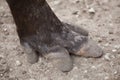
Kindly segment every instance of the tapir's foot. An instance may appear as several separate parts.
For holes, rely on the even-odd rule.
[[[29,53],[27,53],[27,61],[32,64],[36,63],[37,61],[38,63],[39,57],[39,56],[36,52],[32,51]]]
[[[92,40],[88,38],[88,34],[90,34],[85,30],[81,28],[77,28],[74,26],[72,26],[68,24],[64,24],[66,28],[67,29],[63,29],[65,33],[62,34],[66,36],[62,38],[64,40],[63,44],[64,44],[68,43],[66,47],[66,44],[65,47],[69,52],[74,54],[79,55],[86,57],[99,57],[103,55],[103,52],[101,48]]]
[[[86,57],[101,57],[103,55],[103,51],[93,40],[89,39],[88,40],[88,41],[84,43],[78,51],[78,52],[74,54],[79,55]]]
[[[25,52],[27,56],[27,61],[32,64],[36,63],[39,59],[39,57],[38,53],[35,52],[35,50],[33,50],[26,42],[23,47],[24,47]]]
[[[56,47],[52,49],[50,53],[45,56],[47,58],[50,60],[51,60],[51,61],[55,67],[56,67],[60,70],[64,72],[66,72],[70,71],[73,67],[73,62],[67,50],[63,48],[59,47]]]

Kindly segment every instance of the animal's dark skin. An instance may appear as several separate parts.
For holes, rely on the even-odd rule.
[[[23,45],[28,57],[28,61],[31,63],[33,63],[37,62],[39,57],[38,53],[48,58],[53,60],[53,64],[57,67],[62,71],[69,71],[72,69],[73,65],[72,60],[69,54],[70,53],[87,57],[100,57],[103,53],[101,49],[93,41],[88,38],[88,32],[85,30],[81,28],[77,28],[66,23],[62,23],[56,16],[51,9],[45,0],[6,0],[11,10],[15,23],[16,23],[18,35],[20,39],[20,43]]]

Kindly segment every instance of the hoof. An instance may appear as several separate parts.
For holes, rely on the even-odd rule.
[[[72,70],[73,66],[73,62],[67,50],[63,48],[58,48],[54,50],[49,53],[46,57],[47,58],[50,60],[51,60],[51,61],[55,67],[56,67],[63,72],[67,72],[71,70]]]
[[[103,55],[103,51],[94,41],[89,39],[87,42],[82,45],[80,49],[76,54],[77,55],[83,56],[86,57],[95,57],[93,58],[101,57]]]
[[[34,63],[38,62],[39,58],[39,56],[35,53],[31,53],[33,54],[27,54],[27,60],[30,64],[34,64]]]
[[[27,61],[32,64],[36,63],[36,61],[37,63],[39,59],[39,55],[34,51],[36,50],[34,50],[26,43],[24,43],[23,48],[27,56]]]

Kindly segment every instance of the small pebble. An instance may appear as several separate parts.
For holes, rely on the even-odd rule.
[[[109,80],[109,77],[107,76],[106,75],[105,80]]]
[[[110,53],[106,53],[106,55],[104,57],[105,60],[110,61]]]
[[[6,32],[7,30],[7,28],[4,28],[3,31]]]
[[[113,48],[112,52],[116,52],[118,50],[114,49]]]
[[[74,67],[74,70],[78,70],[78,67]]]
[[[74,78],[71,78],[71,80],[74,80]]]
[[[15,41],[15,42],[19,40],[18,38],[13,40]]]
[[[0,74],[1,77],[3,77],[3,74]]]
[[[0,55],[0,60],[4,58],[4,56],[2,55]]]
[[[75,11],[71,14],[76,15],[78,14],[78,11]]]
[[[22,64],[20,61],[16,61],[16,64],[17,66],[21,66]]]
[[[114,71],[115,76],[118,72],[116,71]]]
[[[14,69],[10,68],[9,71],[12,72],[13,70]]]
[[[114,48],[116,49],[120,49],[120,45],[115,45]]]
[[[58,0],[55,0],[54,3],[56,5],[60,4],[62,2]]]
[[[88,73],[87,69],[86,71],[85,69],[84,73]]]
[[[113,62],[110,62],[110,65],[111,67],[115,65],[114,64]]]
[[[9,35],[9,33],[7,29],[8,28],[4,28],[3,30],[5,34],[5,35]]]
[[[91,8],[87,11],[90,13],[94,14],[95,13],[95,9],[93,8]]]
[[[107,43],[104,45],[105,47],[109,46],[109,43]]]
[[[93,69],[98,69],[94,66],[90,67]]]

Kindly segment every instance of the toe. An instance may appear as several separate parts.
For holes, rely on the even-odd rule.
[[[46,57],[50,60],[51,60],[52,64],[60,70],[64,72],[66,72],[70,71],[73,67],[73,62],[67,50],[63,48],[58,48],[60,49],[56,49],[58,50],[54,52],[55,51],[50,52]]]
[[[103,54],[103,50],[92,40],[88,40],[88,42],[87,42],[83,45],[82,46],[78,52],[76,54],[87,57],[101,57]]]

